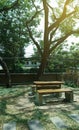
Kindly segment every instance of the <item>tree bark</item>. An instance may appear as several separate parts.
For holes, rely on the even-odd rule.
[[[41,63],[39,67],[39,69],[37,75],[37,79],[40,80],[40,77],[44,74],[47,62],[49,55],[50,54],[46,51],[45,50],[42,56]]]

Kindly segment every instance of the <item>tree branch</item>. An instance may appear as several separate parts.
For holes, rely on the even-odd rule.
[[[62,21],[76,12],[75,10],[74,10],[68,14],[66,14],[67,9],[66,11],[67,7],[68,3],[69,5],[70,0],[66,0],[66,2],[65,2],[62,15],[61,14],[60,18],[58,18],[56,22],[49,26],[49,32],[53,30],[52,29],[59,25]]]
[[[50,48],[49,54],[59,45],[62,43],[64,43],[62,42],[70,36],[70,35],[78,33],[76,34],[79,34],[79,30],[77,28],[77,30],[69,32],[69,33],[61,38],[57,39],[58,40],[53,41],[53,43],[57,42],[54,46]]]
[[[12,5],[8,7],[9,6],[4,6],[4,7],[0,9],[0,12],[7,11],[13,8],[18,5],[19,0],[16,0]]]
[[[52,10],[53,14],[55,20],[57,20],[56,16],[55,15],[53,7],[51,7],[47,2],[48,7]]]
[[[35,0],[32,0],[32,2],[37,12],[38,9],[35,4],[34,1]]]
[[[56,44],[50,48],[49,54],[50,53],[59,45],[66,39],[71,35],[73,34],[73,31],[69,33],[61,38],[57,39],[58,40],[53,41],[53,43],[56,42]]]
[[[70,0],[66,0],[65,4],[64,5],[62,16],[63,17],[65,17],[66,16],[67,6],[69,4]]]
[[[30,19],[26,21],[26,24],[28,24],[33,21],[33,20],[43,9],[38,10],[37,6],[35,5],[34,0],[32,0],[33,5],[35,9],[36,10],[34,14]]]
[[[31,31],[28,26],[29,25],[25,25],[27,26],[27,29],[29,33],[29,35],[31,39],[36,46],[41,56],[42,56],[42,51],[38,43],[34,38]]]
[[[58,28],[58,26],[54,29],[55,30],[51,32],[50,37],[50,43],[51,41],[53,37],[53,36]]]
[[[57,25],[58,27],[60,23],[65,19],[75,13],[75,10],[65,16],[64,17],[62,16],[54,23],[51,25],[50,25],[48,30],[49,32],[53,30],[51,29],[54,29]]]
[[[28,24],[33,21],[33,20],[36,16],[37,15],[44,9],[42,9],[40,10],[35,12],[35,13],[30,19],[26,21],[26,24]]]

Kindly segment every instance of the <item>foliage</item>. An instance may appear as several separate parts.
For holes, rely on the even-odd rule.
[[[73,72],[77,72],[79,68],[79,58],[78,60],[79,54],[78,48],[79,44],[78,43],[74,44],[72,43],[69,48],[66,48],[67,47],[69,46],[65,43],[65,45],[66,46],[62,45],[57,49],[54,51],[54,54],[53,52],[47,62],[46,71],[49,72],[66,72],[67,69],[68,71],[68,69],[72,71]],[[65,46],[65,49],[64,48]]]
[[[26,20],[27,22],[30,17],[31,17],[32,13],[34,13],[34,9],[32,9],[32,3],[27,2],[29,1],[23,0],[25,1],[19,0],[19,3],[18,0],[16,0],[18,3],[16,7],[8,8],[9,6],[13,5],[13,1],[11,4],[11,1],[4,1],[0,3],[3,5],[4,10],[0,12],[1,17],[0,18],[0,35],[1,33],[0,42],[0,54],[4,59],[8,66],[10,70],[15,70],[16,66],[21,66],[18,64],[24,64],[24,63],[23,59],[17,58],[20,57],[24,57],[25,50],[24,49],[25,46],[29,46],[27,45],[31,42],[28,36],[28,34],[26,26]],[[39,21],[38,18],[36,21],[36,18],[32,23],[34,24],[32,25],[30,24],[31,31],[32,30],[34,30],[34,26],[38,26],[37,25]],[[6,11],[5,8],[9,9]],[[35,31],[32,32],[36,33]],[[1,8],[2,10],[2,7]],[[37,21],[37,24],[36,22]]]
[[[69,87],[76,88],[78,86],[73,82],[75,81],[72,81],[68,80],[70,81],[65,81],[65,85],[67,85]]]

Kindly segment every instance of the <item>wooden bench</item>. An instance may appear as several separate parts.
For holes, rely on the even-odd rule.
[[[37,92],[37,90],[46,89],[57,89],[61,88],[61,84],[65,83],[62,81],[34,81],[34,85],[32,87],[32,92],[33,94]]]
[[[36,97],[38,101],[38,104],[41,105],[43,104],[43,95],[55,93],[63,93],[64,92],[65,93],[65,97],[66,101],[71,102],[73,101],[73,91],[71,89],[61,88],[59,89],[45,89],[37,90],[37,94]]]

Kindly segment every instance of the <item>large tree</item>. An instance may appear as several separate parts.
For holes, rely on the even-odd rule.
[[[68,37],[72,35],[76,35],[77,33],[77,37],[79,34],[79,29],[77,25],[77,21],[79,17],[79,12],[78,3],[77,1],[69,0],[57,0],[56,3],[56,7],[54,7],[54,3],[55,4],[53,1],[53,6],[49,0],[40,0],[40,5],[42,4],[44,6],[41,6],[43,8],[39,10],[39,8],[37,6],[36,0],[31,0],[33,4],[34,7],[32,7],[36,10],[34,14],[31,19],[27,21],[26,24],[27,30],[28,28],[29,35],[32,41],[36,46],[41,57],[41,62],[38,73],[38,78],[43,74],[46,64],[47,60],[51,54],[61,43],[65,43],[64,42]],[[36,16],[38,16],[41,12],[43,13],[42,16],[44,19],[44,32],[42,42],[42,46],[41,43],[41,39],[40,41],[36,38],[31,30],[31,28],[29,27],[32,23],[35,18],[36,20]]]

